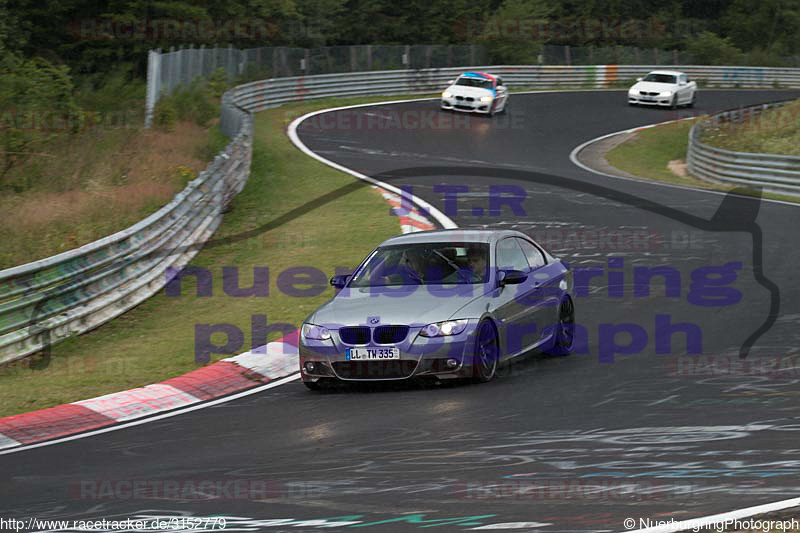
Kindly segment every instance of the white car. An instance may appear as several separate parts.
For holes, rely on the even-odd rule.
[[[508,90],[504,85],[501,77],[482,72],[466,72],[460,76],[446,89],[442,92],[441,101],[441,110],[453,110],[493,115],[506,109],[508,98]]]
[[[628,105],[635,105],[640,104],[645,105],[666,106],[672,108],[682,105],[693,106],[696,100],[697,87],[695,81],[690,81],[685,73],[674,71],[660,70],[651,72],[644,77],[639,79],[628,91]]]

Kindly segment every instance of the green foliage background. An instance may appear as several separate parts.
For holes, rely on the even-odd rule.
[[[78,129],[107,112],[141,108],[148,50],[194,45],[248,48],[275,46],[308,48],[347,45],[480,44],[487,50],[491,64],[528,64],[540,61],[543,45],[552,44],[586,47],[630,46],[681,51],[681,60],[694,64],[800,66],[800,0],[659,0],[451,0],[442,3],[425,0],[226,0],[64,0],[55,3],[35,0],[0,0],[0,112],[0,190],[25,188],[25,184],[3,182],[8,170],[45,145],[52,134],[32,128],[14,128],[14,124],[43,109],[68,114]],[[85,21],[201,20],[267,19],[276,32],[263,40],[189,42],[163,39],[158,35],[140,39],[84,37],[79,30]],[[659,21],[663,30],[644,40],[568,38],[553,36],[544,42],[463,31],[467,23],[550,18],[570,21],[639,19]],[[218,83],[212,80],[206,88],[193,85],[159,108],[160,123],[167,127],[177,118],[189,116],[203,125],[211,119],[215,109],[201,97],[193,108],[189,97],[204,92],[214,95]],[[401,65],[378,65],[385,69]],[[624,51],[615,60],[624,61]]]

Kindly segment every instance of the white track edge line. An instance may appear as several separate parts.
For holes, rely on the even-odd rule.
[[[455,222],[429,203],[415,195],[407,193],[399,188],[348,168],[322,157],[311,150],[301,141],[297,133],[297,128],[300,123],[311,117],[324,113],[356,108],[427,100],[431,100],[435,98],[422,98],[420,99],[387,101],[367,104],[360,104],[320,110],[308,113],[292,121],[287,128],[287,133],[292,143],[305,154],[333,168],[346,173],[358,179],[377,186],[385,190],[398,194],[402,198],[407,198],[424,210],[442,226],[447,229],[458,228]]]
[[[287,134],[294,145],[305,154],[331,167],[386,190],[410,199],[414,203],[423,208],[445,228],[450,229],[458,227],[453,220],[424,200],[413,194],[409,195],[393,185],[377,180],[320,156],[308,148],[300,139],[297,133],[298,125],[307,119],[320,114],[331,112],[364,107],[399,104],[414,102],[438,100],[437,96],[396,100],[392,100],[336,107],[314,111],[297,118],[291,122],[287,128]],[[607,89],[601,88],[597,89],[538,90],[514,92],[509,94],[540,94],[574,92],[599,92],[606,91],[611,92],[623,89]]]
[[[693,119],[698,117],[688,117],[679,119],[656,123],[622,130],[603,135],[589,140],[575,147],[571,152],[569,157],[572,163],[582,169],[595,174],[611,178],[656,186],[706,193],[725,196],[728,192],[663,182],[656,180],[650,180],[642,178],[634,178],[612,174],[593,169],[578,160],[577,155],[585,148],[590,145],[608,138],[644,129],[681,122],[687,120]],[[743,198],[759,199],[763,202],[767,202],[796,207],[800,206],[800,203],[797,203],[780,200],[761,197],[741,196]]]
[[[673,533],[690,529],[698,530],[713,524],[727,521],[740,519],[800,506],[800,497],[780,501],[746,508],[695,519],[689,519],[677,520],[673,523],[666,525],[656,526],[633,530],[626,530],[625,533]]]
[[[278,379],[257,387],[195,405],[189,406],[168,412],[124,423],[64,437],[48,441],[40,442],[0,451],[0,455],[4,455],[80,439],[132,427],[202,409],[254,394],[294,381],[300,377],[300,372]]]
[[[311,157],[327,165],[398,194],[403,193],[395,187],[366,176],[355,171],[326,159],[311,151],[299,138],[296,131],[299,124],[306,119],[322,113],[362,107],[429,100],[435,100],[435,98],[421,98],[408,100],[399,100],[339,107],[312,112],[296,119],[289,125],[287,132],[293,143],[302,151]],[[800,497],[708,516],[693,520],[692,524],[713,523],[722,520],[742,518],[793,507],[800,505]],[[693,117],[686,118],[637,127],[604,135],[583,143],[571,151],[570,158],[573,164],[590,172],[608,177],[643,183],[652,183],[648,181],[609,174],[593,170],[577,161],[576,155],[584,148],[594,142],[616,135],[676,122],[687,120]],[[678,525],[676,526],[659,526],[637,530],[632,530],[624,533],[674,533],[688,528]],[[724,195],[724,192],[656,182],[651,184],[687,190],[707,192]],[[412,201],[423,207],[431,205],[418,197],[411,195]],[[439,220],[434,211],[452,223],[450,219],[431,206],[430,214]],[[800,204],[761,198],[767,201],[795,206]],[[569,92],[567,91],[531,91],[531,93],[548,92]]]

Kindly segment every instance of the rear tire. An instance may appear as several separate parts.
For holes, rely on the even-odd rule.
[[[561,303],[559,307],[559,320],[551,342],[546,352],[551,355],[565,356],[571,354],[574,348],[575,320],[575,312],[574,303],[568,295]]]
[[[694,107],[696,100],[696,92],[692,92],[692,97],[690,101],[687,105],[687,107],[692,108]]]

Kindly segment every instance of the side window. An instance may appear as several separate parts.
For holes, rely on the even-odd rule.
[[[504,85],[503,81],[501,77],[498,77],[496,78],[497,82],[497,86],[500,86]]]
[[[496,258],[496,267],[502,269],[510,269],[525,271],[529,269],[529,265],[525,255],[518,243],[518,239],[512,237],[501,240],[497,245]]]
[[[526,256],[531,268],[537,268],[546,265],[547,262],[543,252],[530,242],[523,239],[517,239]]]
[[[684,74],[680,76],[680,82],[683,83],[687,83],[687,76]]]

